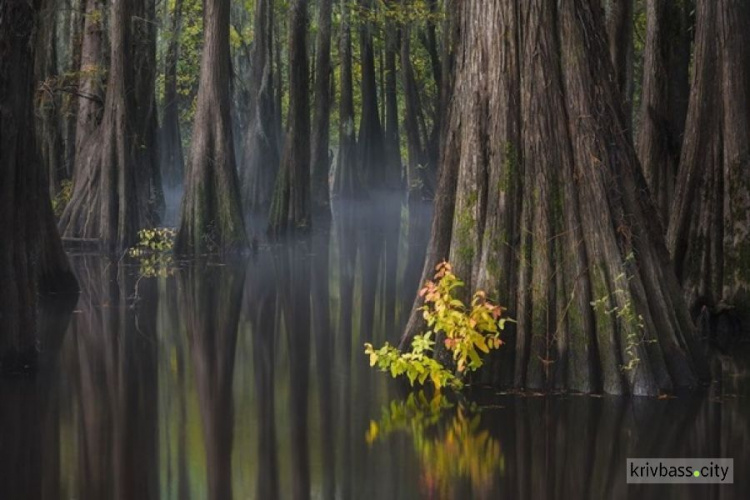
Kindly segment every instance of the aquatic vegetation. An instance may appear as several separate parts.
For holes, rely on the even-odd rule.
[[[174,269],[173,251],[176,234],[175,230],[171,228],[150,228],[141,230],[138,234],[139,240],[137,244],[128,251],[129,256],[139,261],[140,267],[140,275],[144,277],[166,277],[172,274]]]
[[[459,289],[465,285],[452,271],[451,265],[445,261],[437,266],[434,281],[428,281],[419,293],[424,299],[424,305],[421,309],[429,331],[414,337],[409,351],[403,352],[386,342],[383,347],[376,349],[369,343],[365,343],[365,354],[369,355],[371,366],[377,366],[381,371],[389,372],[394,379],[405,374],[413,387],[415,382],[425,384],[429,379],[438,390],[444,387],[459,389],[463,387],[463,379],[466,373],[478,370],[483,364],[482,355],[499,348],[503,344],[500,334],[509,318],[502,317],[503,308],[492,303],[483,291],[476,291],[469,306],[457,297]],[[434,356],[437,339],[441,339],[445,348],[450,354],[455,367],[447,366]]]

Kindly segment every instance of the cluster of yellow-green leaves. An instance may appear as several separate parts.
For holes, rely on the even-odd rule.
[[[139,231],[139,241],[136,246],[132,247],[128,252],[129,256],[138,260],[140,264],[140,274],[144,277],[165,277],[171,274],[173,267],[173,259],[172,252],[176,235],[176,231],[171,228],[152,228]]]
[[[465,284],[452,272],[451,264],[444,262],[437,266],[434,281],[428,281],[419,293],[424,299],[424,305],[421,309],[429,331],[415,337],[408,351],[402,352],[388,343],[376,350],[370,343],[365,343],[365,354],[369,355],[371,366],[377,366],[381,371],[388,372],[395,378],[405,375],[413,386],[417,382],[424,385],[429,379],[438,391],[444,387],[459,389],[463,387],[463,378],[467,372],[477,371],[483,364],[482,355],[500,347],[503,343],[499,336],[509,318],[502,317],[503,308],[488,300],[485,293],[481,291],[475,293],[468,307],[456,296],[457,292]],[[443,340],[444,346],[451,354],[455,369],[448,367],[433,357],[435,342],[440,336]]]
[[[69,180],[63,180],[61,183],[59,192],[51,199],[53,212],[56,218],[60,218],[72,195],[72,182]]]

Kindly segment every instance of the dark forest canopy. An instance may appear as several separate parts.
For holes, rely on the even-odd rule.
[[[175,251],[182,256],[242,253],[262,239],[325,228],[336,201],[373,198],[385,190],[400,194],[406,208],[432,203],[435,215],[422,277],[431,277],[436,264],[447,258],[471,289],[490,292],[517,321],[486,379],[520,388],[655,395],[696,386],[707,377],[706,358],[717,344],[726,352],[750,332],[750,3],[742,0],[257,0],[5,0],[0,7],[0,242],[0,315],[12,326],[0,336],[0,351],[14,352],[32,348],[33,317],[37,292],[73,289],[61,243],[120,256],[138,241],[139,230],[161,226],[178,227]],[[417,301],[403,340],[405,344],[421,327]],[[423,256],[409,255],[410,264],[421,263]]]

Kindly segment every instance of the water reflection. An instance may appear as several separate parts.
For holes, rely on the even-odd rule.
[[[427,210],[405,210],[397,200],[385,203],[336,206],[330,226],[320,225],[310,238],[263,246],[244,262],[186,262],[165,277],[140,277],[138,265],[87,256],[73,259],[83,290],[71,321],[50,312],[42,317],[50,328],[42,371],[35,381],[0,381],[0,481],[3,498],[121,499],[325,498],[353,499],[472,498],[750,498],[747,482],[738,471],[736,486],[714,486],[625,488],[625,458],[640,456],[735,457],[735,471],[750,470],[748,398],[649,400],[579,397],[514,397],[476,390],[463,401],[414,396],[369,367],[361,344],[397,341],[417,285],[429,222]]]

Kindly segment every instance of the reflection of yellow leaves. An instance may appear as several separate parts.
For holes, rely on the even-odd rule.
[[[379,422],[371,422],[365,438],[369,446],[376,441],[384,439],[393,432],[404,432],[412,437],[415,451],[422,465],[421,484],[427,497],[452,497],[452,487],[462,480],[469,480],[476,493],[489,493],[498,475],[504,474],[505,462],[500,444],[489,431],[481,428],[481,414],[474,408],[468,408],[461,404],[454,407],[439,393],[429,400],[421,390],[417,395],[411,394],[406,401],[393,401],[383,411],[383,416]]]

